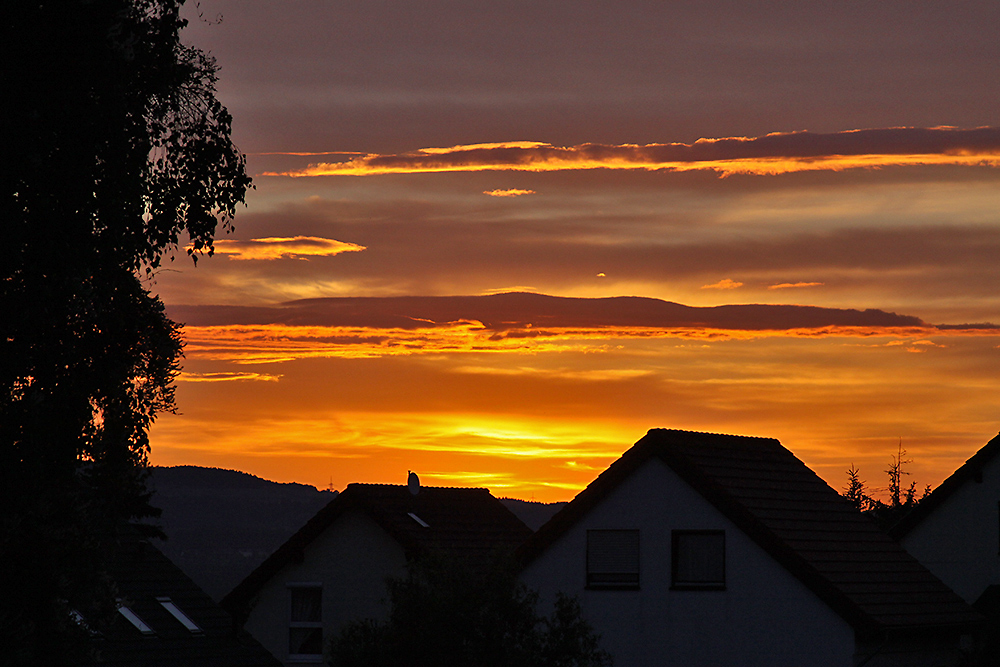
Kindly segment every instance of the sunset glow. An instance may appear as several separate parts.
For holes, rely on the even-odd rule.
[[[569,499],[652,427],[775,437],[837,489],[853,464],[876,490],[900,442],[911,460],[908,481],[935,486],[1000,430],[1000,160],[999,93],[988,84],[1000,47],[987,21],[918,4],[904,21],[880,4],[865,13],[735,4],[724,16],[706,6],[591,7],[575,13],[537,2],[518,23],[498,19],[509,7],[435,3],[418,11],[324,5],[288,7],[202,0],[204,15],[225,14],[225,23],[190,22],[191,41],[209,49],[222,66],[220,90],[257,187],[237,216],[235,232],[216,241],[214,257],[164,266],[150,285],[184,329],[185,363],[177,384],[178,414],[161,416],[151,432],[153,464],[196,464],[244,470],[268,479],[342,488],[350,482],[404,483],[411,469],[428,485],[487,486],[494,494],[548,501]],[[352,26],[331,40],[329,26]],[[896,25],[892,38],[871,26]],[[964,35],[960,49],[945,34]]]

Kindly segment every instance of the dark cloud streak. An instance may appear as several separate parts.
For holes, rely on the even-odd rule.
[[[423,297],[354,297],[307,299],[281,304],[275,307],[212,306],[174,306],[169,309],[171,317],[193,326],[247,326],[273,324],[293,326],[362,327],[408,329],[431,328],[462,321],[481,322],[486,329],[499,331],[529,329],[535,327],[649,327],[662,328],[685,327],[754,331],[845,326],[854,327],[922,327],[927,325],[918,318],[877,310],[836,309],[805,306],[755,304],[694,307],[646,297],[572,298],[525,293],[507,293],[485,296]]]

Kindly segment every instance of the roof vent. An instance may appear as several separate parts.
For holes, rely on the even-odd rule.
[[[415,496],[419,493],[420,489],[420,484],[419,479],[416,473],[408,470],[408,487],[410,494]]]

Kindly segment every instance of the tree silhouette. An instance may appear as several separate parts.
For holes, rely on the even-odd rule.
[[[347,625],[329,645],[330,664],[334,667],[395,667],[400,664],[415,667],[606,667],[612,664],[611,656],[598,647],[598,637],[582,617],[577,599],[559,594],[550,616],[541,616],[535,611],[539,596],[518,581],[513,568],[500,563],[493,567],[470,568],[467,564],[448,559],[425,558],[411,565],[408,576],[388,581],[389,616],[386,621],[361,620]]]
[[[860,471],[853,465],[847,470],[848,484],[842,495],[847,499],[859,510],[871,518],[883,529],[889,529],[931,492],[931,486],[927,485],[918,499],[916,492],[916,481],[911,482],[907,488],[902,488],[902,477],[911,474],[904,470],[903,466],[913,461],[905,458],[907,452],[902,447],[900,441],[896,455],[892,456],[889,467],[884,471],[888,477],[889,502],[886,503],[870,495],[866,483],[860,476]]]
[[[860,477],[860,471],[852,464],[847,472],[848,478],[848,485],[843,494],[854,506],[859,511],[867,511],[871,506],[874,501],[868,494],[866,484]]]
[[[79,613],[94,628],[114,612],[116,591],[104,573],[130,523],[154,516],[144,484],[148,447],[147,431],[158,413],[172,409],[181,345],[177,326],[165,316],[162,303],[144,287],[166,252],[173,254],[186,234],[190,253],[210,253],[217,225],[228,229],[249,185],[244,158],[231,142],[231,118],[215,97],[216,65],[207,55],[179,42],[181,0],[33,0],[4,4],[0,14],[0,45],[5,88],[0,111],[3,158],[0,162],[0,213],[4,235],[0,248],[0,564],[0,645],[13,664],[65,664],[87,634],[74,620]]]

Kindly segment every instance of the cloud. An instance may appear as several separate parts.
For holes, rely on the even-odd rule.
[[[227,255],[234,260],[251,260],[304,259],[311,256],[331,256],[346,252],[359,252],[365,250],[365,246],[324,238],[305,236],[271,237],[252,239],[248,241],[226,239],[214,241],[215,254]]]
[[[714,289],[725,290],[736,289],[743,286],[744,283],[731,280],[727,278],[713,284],[707,284],[702,286],[701,289]]]
[[[280,380],[280,375],[265,374],[253,372],[223,372],[201,373],[189,372],[185,371],[177,377],[177,381],[190,382],[221,382],[244,381],[257,381],[276,382]]]
[[[494,197],[517,197],[532,194],[536,194],[535,190],[514,189],[508,189],[504,190],[500,189],[489,190],[482,193]]]
[[[817,287],[825,284],[821,282],[797,282],[795,283],[781,283],[768,286],[768,290],[790,289],[793,288],[800,288]]]
[[[449,148],[427,148],[400,154],[370,154],[341,162],[313,164],[302,170],[282,172],[265,172],[264,175],[291,177],[440,172],[505,171],[554,171],[591,169],[666,170],[675,171],[710,170],[723,174],[776,174],[800,171],[833,170],[909,165],[1000,165],[1000,128],[986,127],[963,129],[949,127],[903,128],[862,129],[826,134],[809,132],[773,133],[758,137],[733,137],[700,139],[692,143],[630,144],[613,145],[592,143],[563,147],[537,142],[516,142],[454,146]]]
[[[693,328],[745,331],[816,329],[827,327],[930,327],[919,318],[873,309],[861,310],[794,305],[745,304],[697,307],[646,297],[577,298],[510,292],[484,296],[404,297],[342,297],[307,299],[289,302],[270,307],[238,306],[170,306],[167,311],[172,318],[191,326],[241,326],[276,325],[306,327],[349,327],[411,331],[421,329],[443,329],[459,325],[492,333],[527,330],[541,331],[551,328],[598,328],[602,327]]]
[[[187,357],[243,363],[278,363],[298,359],[323,358],[374,358],[465,353],[605,352],[625,340],[669,339],[711,341],[769,338],[896,337],[907,340],[932,336],[997,335],[999,329],[978,327],[941,329],[914,317],[882,311],[758,304],[694,307],[650,298],[624,297],[590,299],[512,293],[477,297],[360,297],[311,299],[265,307],[205,306],[169,307],[169,316],[183,322]],[[585,373],[581,377],[609,379],[617,374]]]

